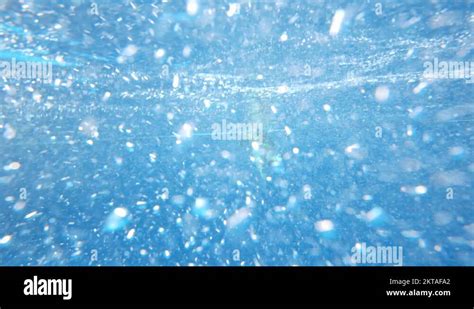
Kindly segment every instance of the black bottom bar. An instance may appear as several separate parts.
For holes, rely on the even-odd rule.
[[[457,304],[465,308],[473,308],[474,300],[474,293],[472,281],[474,277],[474,267],[317,267],[291,268],[287,267],[275,268],[221,268],[117,267],[2,267],[0,271],[0,308],[9,309],[11,304],[55,304],[61,307],[84,304],[184,304],[233,303],[237,304],[254,303],[264,303],[293,304],[297,303],[320,304],[419,304],[430,305]],[[70,300],[64,300],[70,292],[66,281],[50,281],[41,281],[41,279],[72,279],[72,296]],[[33,294],[54,293],[54,286],[58,295],[24,295],[26,287],[28,293]],[[391,293],[400,295],[387,296]]]

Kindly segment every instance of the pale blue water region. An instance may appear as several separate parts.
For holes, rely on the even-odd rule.
[[[473,1],[265,1],[261,0],[117,1],[26,1],[1,0],[0,5],[0,228],[0,265],[314,265],[318,266],[423,265],[474,265],[473,173],[474,79]],[[221,123],[255,124],[263,132],[218,139],[213,132]],[[45,63],[52,64],[51,82],[21,72],[13,61],[26,64]],[[400,260],[380,259],[385,249],[403,253]],[[373,262],[367,259],[367,247],[381,249]],[[445,74],[439,71],[442,61],[449,65]],[[355,254],[365,255],[363,261],[354,259]]]

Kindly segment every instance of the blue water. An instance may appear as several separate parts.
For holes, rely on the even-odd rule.
[[[26,78],[0,78],[0,265],[362,265],[351,261],[352,249],[366,246],[403,248],[403,265],[474,265],[473,142],[474,119],[473,84],[462,78],[429,78],[424,75],[425,62],[443,61],[474,62],[474,1],[298,1],[282,0],[96,1],[24,1],[0,0],[0,61],[51,62],[53,70],[52,83]],[[262,124],[263,140],[215,140],[212,126],[223,122]]]

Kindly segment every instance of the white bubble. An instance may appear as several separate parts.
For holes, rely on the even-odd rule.
[[[178,88],[180,83],[180,79],[178,74],[175,74],[173,77],[173,79],[172,84],[173,88]]]
[[[416,94],[420,93],[424,88],[427,88],[425,87],[429,85],[425,82],[421,82],[413,89],[413,93]]]
[[[195,202],[195,207],[199,209],[205,208],[206,207],[208,202],[207,203],[207,199],[203,198],[197,198]]]
[[[333,17],[329,32],[330,35],[333,36],[337,35],[340,31],[345,15],[345,11],[340,9],[336,11]]]
[[[157,154],[154,152],[150,153],[149,156],[150,162],[154,163],[155,161],[156,163],[157,158]]]
[[[126,208],[122,207],[117,207],[119,208],[115,208],[113,212],[107,217],[105,224],[105,231],[112,232],[124,228],[128,222],[127,218],[128,214],[128,210]]]
[[[16,170],[20,169],[21,165],[20,162],[12,162],[7,165],[3,167],[5,171]]]
[[[418,185],[420,186],[416,186],[415,189],[415,193],[418,194],[423,194],[427,193],[427,187],[426,187],[422,185]]]
[[[193,126],[190,124],[185,122],[179,131],[179,134],[181,138],[188,138],[192,137],[193,131]]]
[[[370,222],[374,221],[380,217],[383,213],[383,209],[379,207],[374,207],[374,208],[370,210],[370,211],[366,213],[365,217],[368,222]]]
[[[191,54],[192,50],[190,46],[185,46],[183,49],[182,53],[184,57],[188,58]]]
[[[187,3],[186,9],[188,14],[191,16],[193,16],[197,14],[199,9],[199,5],[197,0],[188,0]]]
[[[127,209],[122,207],[119,207],[114,209],[114,214],[121,218],[125,218],[128,214],[128,210]]]
[[[280,85],[282,86],[278,86],[277,91],[278,94],[284,94],[288,92],[289,91],[289,87],[286,85]]]
[[[374,198],[370,195],[365,195],[361,198],[365,201],[369,201],[373,199]]]
[[[251,145],[253,149],[253,150],[258,151],[260,147],[260,144],[258,142],[254,141],[251,143]]]
[[[401,232],[402,236],[403,236],[407,238],[416,238],[420,237],[420,232],[419,232],[415,230],[405,230]]]
[[[135,234],[135,229],[131,229],[127,234],[127,237],[125,238],[129,239],[133,238]]]
[[[378,88],[377,86],[375,93],[375,97],[378,102],[382,102],[386,101],[389,97],[390,95],[390,91],[388,87],[384,86],[379,86]]]
[[[107,92],[105,92],[102,98],[102,102],[103,100],[104,102],[108,100],[111,96],[111,94],[108,90]]]
[[[156,59],[159,59],[163,57],[164,55],[165,57],[165,53],[166,53],[164,49],[160,48],[161,49],[156,50],[154,55]]]
[[[227,10],[226,15],[229,17],[231,17],[240,12],[240,4],[238,3],[230,3],[229,5],[229,9]]]
[[[449,149],[449,154],[452,156],[459,156],[463,154],[464,153],[464,149],[460,146],[455,146],[450,148]]]
[[[360,145],[358,144],[353,144],[351,145],[346,147],[345,150],[346,154],[350,154],[354,152],[356,150],[360,148]]]
[[[24,209],[26,205],[26,202],[24,200],[21,200],[17,201],[13,207],[14,210],[16,211],[20,211]]]
[[[12,237],[12,235],[6,235],[1,238],[0,239],[0,245],[5,245],[11,241]]]
[[[122,56],[129,57],[131,57],[135,55],[138,50],[138,48],[134,45],[128,45],[122,52]]]
[[[320,220],[315,223],[315,229],[320,232],[328,232],[334,229],[334,225],[332,221],[330,220]]]
[[[27,219],[30,219],[39,215],[40,214],[36,211],[33,211],[31,212],[24,216],[26,217],[23,218]]]
[[[115,163],[118,165],[122,165],[123,163],[123,158],[121,157],[114,157]]]
[[[235,227],[239,225],[247,219],[250,215],[250,209],[246,207],[245,208],[241,208],[236,211],[233,215],[231,215],[227,221],[227,225],[229,229],[235,228]]]

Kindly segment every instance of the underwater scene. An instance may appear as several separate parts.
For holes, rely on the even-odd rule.
[[[351,1],[335,0],[0,0],[0,265],[5,266],[439,266],[474,266],[474,37],[474,0]]]

